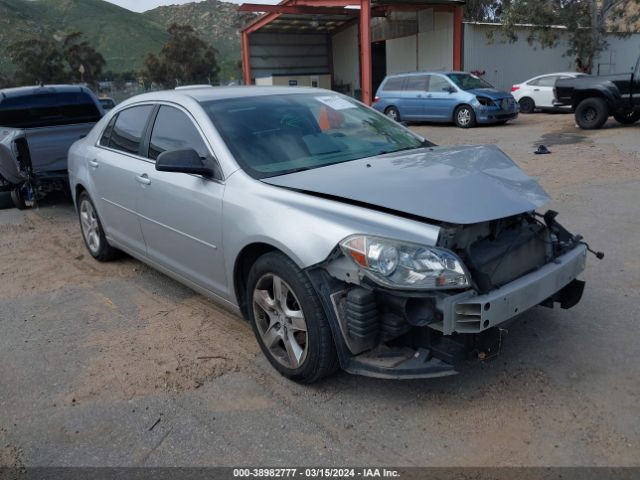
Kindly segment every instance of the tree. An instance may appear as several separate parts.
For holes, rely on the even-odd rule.
[[[71,78],[75,81],[84,81],[88,83],[92,83],[98,80],[106,62],[103,56],[99,53],[86,41],[82,39],[83,34],[80,32],[75,32],[65,36],[62,43],[62,53],[70,69]],[[84,72],[80,73],[82,65]]]
[[[216,60],[217,51],[196,35],[194,28],[187,25],[171,24],[168,29],[170,37],[158,55],[149,54],[145,61],[146,70],[145,74],[151,81],[167,87],[183,84],[198,83],[212,83],[216,81],[219,69]]]
[[[464,17],[466,21],[473,21],[477,22],[488,21],[495,21],[500,15],[503,3],[499,0],[467,0],[467,1],[464,7]]]
[[[57,83],[82,80],[91,83],[97,81],[105,63],[103,56],[82,39],[82,33],[74,32],[65,36],[61,42],[50,39],[40,38],[35,38],[13,43],[6,49],[10,58],[16,66],[15,80],[20,84]],[[81,64],[85,74],[79,72]]]
[[[566,27],[569,45],[567,54],[576,58],[576,68],[587,73],[592,73],[595,58],[607,47],[606,35],[609,31],[618,36],[627,36],[640,19],[640,0],[511,0],[502,2],[501,12],[502,32],[510,41],[517,40],[517,24],[531,24],[535,25],[529,40],[533,42],[538,42],[544,47],[556,46],[563,30],[551,27],[559,25]]]
[[[15,81],[20,84],[55,83],[65,81],[66,77],[64,59],[58,47],[54,41],[45,39],[30,39],[11,44],[7,49],[8,56],[16,66]]]

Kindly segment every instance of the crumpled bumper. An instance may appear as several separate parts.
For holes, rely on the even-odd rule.
[[[552,297],[572,282],[585,269],[587,249],[584,245],[580,245],[537,270],[521,277],[500,288],[483,295],[478,295],[471,291],[444,298],[440,307],[443,313],[442,331],[446,336],[455,333],[480,333],[490,328],[495,327],[513,318]]]

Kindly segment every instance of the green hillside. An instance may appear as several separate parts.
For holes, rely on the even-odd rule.
[[[219,52],[219,61],[222,80],[237,78],[239,73],[237,63],[240,59],[240,44],[237,29],[243,17],[236,12],[236,5],[224,2],[209,0],[199,3],[161,7],[141,14],[127,10],[103,0],[0,0],[0,74],[14,71],[5,50],[7,46],[14,42],[40,36],[50,36],[61,39],[66,33],[81,31],[89,41],[104,57],[107,63],[105,71],[121,72],[142,69],[147,53],[160,51],[168,36],[165,28],[172,23],[188,24],[195,28],[207,42],[211,43]]]
[[[168,36],[163,26],[157,24],[142,14],[135,13],[102,0],[0,0],[0,71],[12,71],[11,67],[4,48],[13,42],[39,36],[53,36],[60,39],[65,33],[76,31],[83,32],[92,45],[104,56],[107,63],[106,69],[119,72],[141,68],[147,53],[159,51]]]
[[[175,23],[192,26],[204,40],[208,42],[219,51],[219,64],[221,68],[221,79],[239,78],[240,70],[238,63],[241,59],[240,37],[238,30],[248,19],[251,15],[237,11],[237,5],[216,0],[205,0],[200,2],[181,5],[172,5],[159,7],[142,14],[150,19],[165,26]]]

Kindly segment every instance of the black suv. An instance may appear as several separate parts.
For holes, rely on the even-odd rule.
[[[578,126],[583,129],[599,129],[605,124],[609,116],[613,116],[617,121],[623,124],[632,124],[640,119],[640,57],[634,69],[633,73],[617,74],[602,76],[589,76],[570,79],[557,80],[554,91],[555,97],[554,106],[572,106]]]

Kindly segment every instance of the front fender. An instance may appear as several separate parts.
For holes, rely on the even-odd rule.
[[[255,243],[263,243],[279,249],[293,260],[301,270],[322,262],[329,256],[341,240],[350,235],[358,233],[376,235],[430,245],[436,245],[441,228],[426,222],[404,218],[375,210],[310,195],[266,184],[240,171],[228,178],[225,192],[223,212],[223,244],[227,278],[234,278],[234,268],[238,257],[244,248]],[[233,299],[237,292],[232,291]]]

